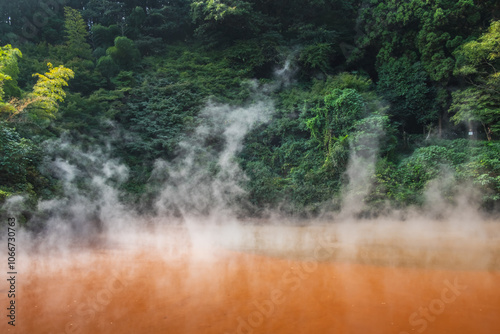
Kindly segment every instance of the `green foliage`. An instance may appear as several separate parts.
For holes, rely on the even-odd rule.
[[[149,8],[148,14],[142,27],[143,36],[150,36],[153,41],[157,40],[169,42],[169,43],[188,38],[192,33],[191,19],[190,14],[190,0],[172,0],[170,1],[164,2],[156,8]],[[144,44],[148,40],[143,37],[139,40],[135,44]]]
[[[37,194],[44,195],[51,191],[51,186],[46,178],[41,175],[37,168],[42,158],[42,152],[39,146],[29,139],[22,138],[16,129],[10,127],[8,123],[0,122],[0,204],[11,195],[20,194],[28,195],[33,199]],[[32,205],[34,201],[30,201]]]
[[[447,158],[448,148],[437,146],[432,146],[418,149],[409,157],[401,161],[397,166],[387,162],[378,165],[376,174],[377,180],[377,191],[384,193],[384,197],[395,202],[398,205],[422,204],[424,200],[424,190],[430,181],[440,176],[446,170],[445,168],[449,162]]]
[[[490,75],[490,79],[494,80],[498,77],[498,73],[495,69],[494,65],[496,60],[500,58],[500,21],[493,21],[488,29],[489,30],[477,39],[464,44],[456,50],[455,54],[460,61],[457,64],[457,70],[458,74],[465,72],[465,74],[478,73],[478,69],[467,67],[470,66],[475,67],[482,66],[487,68],[490,67],[489,70],[493,69],[493,73]]]
[[[459,167],[457,174],[459,178],[470,180],[472,179],[473,183],[482,190],[482,200],[485,205],[490,205],[500,200],[500,162],[499,158],[500,154],[500,147],[499,143],[490,143],[477,147],[471,156],[469,162]]]
[[[123,186],[135,200],[146,192],[155,160],[159,158],[169,161],[176,158],[180,141],[190,135],[195,127],[207,121],[197,113],[207,100],[238,105],[260,98],[258,87],[271,82],[275,68],[287,58],[296,70],[291,81],[265,93],[274,101],[276,111],[271,121],[256,128],[247,137],[238,160],[249,178],[245,186],[257,213],[270,207],[294,214],[318,212],[327,206],[336,208],[345,184],[345,173],[351,154],[377,161],[368,199],[375,208],[385,201],[401,206],[424,203],[426,187],[446,179],[455,184],[472,184],[484,194],[484,203],[492,207],[499,199],[499,151],[500,77],[497,70],[500,60],[500,8],[495,0],[473,1],[392,1],[316,0],[307,2],[294,0],[168,0],[141,1],[94,0],[70,1],[64,10],[42,5],[46,13],[52,12],[44,24],[27,24],[41,5],[34,0],[6,2],[0,5],[0,36],[13,43],[0,49],[0,107],[9,123],[0,125],[2,158],[11,156],[13,163],[1,159],[0,201],[18,192],[30,193],[33,198],[50,195],[54,188],[49,177],[43,178],[37,169],[43,140],[63,134],[89,145],[110,144],[113,153],[130,167],[130,181]],[[443,140],[435,137],[463,137],[463,122],[482,126],[490,142],[467,140]],[[44,73],[48,62],[55,65],[46,73],[31,77],[32,73]],[[445,196],[454,197],[451,189]],[[341,50],[348,59],[339,57]],[[424,140],[423,129],[429,134]],[[429,131],[438,127],[444,131]]]
[[[132,71],[120,71],[116,77],[112,79],[113,84],[119,89],[127,90],[135,86],[136,84],[136,80]]]
[[[253,204],[257,207],[262,209],[275,206],[279,204],[279,199],[284,195],[282,194],[285,182],[281,177],[273,172],[272,168],[261,161],[251,161],[246,164],[246,172],[250,179],[248,186],[250,192],[250,196],[253,200]]]
[[[11,45],[7,45],[0,48],[0,108],[2,108],[2,102],[5,96],[10,97],[19,97],[20,93],[19,88],[17,84],[17,80],[19,73],[18,62],[18,58],[22,58],[22,54],[20,50],[14,47],[13,49]]]
[[[452,93],[453,102],[450,107],[450,112],[455,112],[451,120],[457,124],[461,122],[467,122],[476,121],[481,123],[486,127],[494,134],[500,134],[500,105],[497,97],[475,88],[467,88],[469,89],[458,91]]]
[[[250,3],[240,0],[231,0],[227,1],[215,0],[208,0],[206,1],[193,1],[191,5],[192,14],[193,20],[201,19],[206,21],[213,20],[217,21],[221,20],[226,19],[231,16],[241,16],[245,14],[249,11],[250,7]]]
[[[93,144],[98,142],[103,133],[110,130],[109,119],[114,116],[115,109],[120,107],[118,101],[124,96],[118,92],[106,91],[102,89],[92,93],[88,98],[83,96],[79,93],[69,93],[60,107],[57,117],[54,121],[53,127],[61,131],[69,131],[73,137],[85,142],[89,142]]]
[[[389,112],[393,117],[393,121],[400,123],[407,132],[421,132],[420,129],[411,128],[416,124],[425,125],[434,122],[437,118],[437,107],[433,101],[434,97],[433,90],[427,84],[428,76],[420,62],[412,63],[406,56],[398,59],[391,59],[380,67],[379,80],[377,87],[377,91],[391,104]]]
[[[449,194],[450,198],[457,194],[452,192],[471,187],[466,184],[473,184],[482,192],[482,204],[489,205],[500,198],[500,180],[499,176],[500,164],[498,157],[500,146],[496,143],[489,143],[473,142],[463,139],[451,141],[442,141],[434,145],[417,149],[408,157],[397,164],[390,163],[384,160],[377,167],[377,182],[373,195],[393,201],[398,205],[422,204],[425,200],[425,191],[431,181],[436,180],[443,180],[451,176],[458,187]]]
[[[110,78],[116,75],[119,71],[119,67],[112,57],[108,55],[109,56],[104,56],[99,58],[96,69],[101,72],[103,76],[109,79]]]
[[[126,126],[127,131],[137,137],[125,143],[124,149],[134,156],[138,156],[148,162],[160,157],[173,157],[178,143],[182,137],[183,131],[192,123],[195,109],[198,99],[188,87],[172,84],[164,80],[154,82],[143,82],[142,85],[130,91],[131,95],[127,100],[127,104],[118,115],[120,122]]]
[[[90,46],[87,42],[88,34],[87,30],[86,25],[79,11],[69,7],[64,8],[65,19],[64,26],[66,34],[66,44],[68,51],[67,58],[68,60],[77,57],[84,59],[91,59],[91,50]]]
[[[74,72],[70,69],[66,68],[62,65],[54,68],[51,63],[47,63],[49,71],[44,74],[35,73],[33,76],[39,77],[35,85],[31,94],[29,94],[29,98],[32,99],[32,103],[30,103],[29,110],[30,117],[39,120],[54,118],[56,113],[58,110],[58,102],[64,101],[65,94],[63,87],[67,86],[69,79],[74,78]]]
[[[488,139],[491,140],[491,136],[500,134],[500,100],[498,93],[500,86],[500,70],[496,70],[500,64],[500,21],[493,21],[487,32],[482,35],[476,40],[471,41],[461,46],[455,53],[458,60],[455,73],[468,79],[474,86],[452,93],[453,102],[449,110],[455,113],[452,119],[455,123],[475,121],[480,122],[483,126]]]
[[[63,101],[65,94],[63,87],[68,85],[67,81],[74,76],[74,71],[61,66],[54,68],[51,63],[48,63],[49,71],[43,75],[38,73],[32,75],[38,78],[37,82],[33,87],[33,91],[20,98],[13,98],[7,103],[2,102],[3,94],[0,94],[0,110],[8,121],[18,120],[27,116],[32,120],[38,120],[43,121],[44,119],[53,118],[57,110],[58,106],[57,102]],[[18,49],[14,49],[9,45],[0,49],[0,71],[0,80],[11,80],[17,77],[19,72],[17,61],[17,57],[21,57],[21,53]],[[3,83],[0,81],[0,89]]]
[[[107,86],[107,81],[104,75],[98,70],[93,62],[89,60],[82,60],[78,58],[74,58],[66,63],[65,66],[72,69],[74,72],[74,78],[70,81],[69,86],[69,90],[73,92],[77,92],[81,93],[85,95],[90,95],[94,91]]]
[[[412,62],[420,61],[432,81],[446,81],[452,73],[454,65],[454,59],[450,56],[456,47],[460,45],[464,35],[470,34],[478,24],[482,16],[491,15],[491,8],[493,1],[486,1],[476,4],[471,1],[456,1],[452,0],[438,1],[413,1],[407,2],[374,0],[362,9],[359,20],[366,23],[365,30],[357,36],[358,49],[363,51],[375,46],[378,66],[390,62],[390,58],[396,58],[406,55]],[[359,57],[362,53],[354,52],[353,57]]]
[[[331,65],[330,67],[331,59],[333,54],[332,45],[328,43],[317,43],[319,44],[310,45],[306,47],[302,50],[299,58],[302,65],[311,70],[317,70],[327,74],[331,69]]]
[[[351,136],[350,140],[351,148],[351,152],[356,154],[361,157],[365,157],[373,159],[373,157],[390,155],[395,148],[396,144],[395,132],[391,125],[389,116],[383,114],[383,109],[360,120],[355,123],[355,131]]]
[[[35,148],[32,142],[24,138],[21,138],[17,132],[13,129],[9,128],[5,122],[0,122],[0,184],[5,187],[8,187],[12,189],[21,190],[19,187],[23,187],[27,182],[27,171],[28,167],[32,161],[32,155]]]
[[[324,106],[319,107],[314,110],[315,116],[306,121],[306,126],[311,132],[312,137],[320,144],[329,151],[333,148],[335,141],[347,136],[353,130],[356,121],[362,117],[365,104],[360,94],[354,89],[336,89],[331,93],[324,97]]]
[[[95,22],[93,24],[100,24],[104,26],[108,26],[119,23],[125,15],[123,3],[117,1],[109,0],[90,0],[86,2],[85,7],[82,13],[83,18],[87,21]]]
[[[157,59],[157,62],[153,64],[157,71],[156,75],[180,86],[190,86],[198,94],[205,97],[209,96],[214,97],[218,100],[240,100],[248,96],[248,92],[249,87],[242,86],[242,81],[251,73],[251,69],[247,67],[247,64],[236,64],[232,63],[225,57],[226,53],[224,51],[207,53],[193,48],[188,48],[176,46],[171,46],[162,59]]]
[[[315,213],[337,196],[341,187],[341,179],[347,165],[351,143],[360,152],[367,152],[375,147],[369,147],[362,139],[371,140],[370,135],[379,138],[388,125],[388,117],[375,114],[367,120],[362,119],[369,114],[367,108],[372,105],[374,97],[369,88],[373,88],[370,80],[361,76],[347,73],[342,73],[323,81],[316,81],[311,87],[301,86],[294,86],[280,93],[277,115],[269,125],[256,131],[249,136],[248,145],[242,153],[243,165],[250,178],[248,189],[255,204],[261,207],[265,205],[279,207],[286,212],[293,213],[307,212]],[[262,173],[255,169],[258,165]]]
[[[195,31],[197,35],[206,39],[215,44],[225,44],[237,39],[245,39],[255,37],[260,33],[264,32],[264,27],[268,24],[263,13],[254,9],[254,3],[242,0],[203,0],[201,1],[192,1],[191,6],[191,16],[194,23],[198,25]]]
[[[126,37],[120,36],[122,37],[116,37],[114,41],[114,46],[107,49],[106,54],[119,66],[124,69],[128,69],[134,66],[140,58],[140,54],[138,50],[133,41]]]
[[[94,24],[91,29],[90,36],[95,49],[100,48],[106,49],[114,44],[114,40],[120,33],[119,27],[116,25],[112,25],[108,27],[104,26],[100,24]]]
[[[143,8],[139,6],[138,6],[134,8],[130,14],[127,19],[127,23],[129,24],[130,28],[130,30],[129,35],[133,36],[137,36],[139,33],[139,29],[145,21],[146,17],[146,14]]]
[[[269,71],[278,61],[279,44],[281,43],[280,36],[273,34],[264,34],[258,38],[242,40],[237,40],[234,45],[226,49],[223,55],[233,62],[235,66],[247,68],[250,73],[259,76],[269,76]],[[261,74],[261,72],[265,72],[265,74]]]
[[[110,98],[114,94],[121,95],[114,100],[104,101],[104,108],[110,108],[108,114],[120,125],[126,134],[125,138],[116,144],[117,151],[131,168],[132,181],[126,185],[127,189],[143,189],[148,178],[155,160],[159,158],[168,160],[175,158],[179,143],[199,121],[196,116],[208,96],[215,96],[220,100],[243,99],[242,94],[248,97],[248,89],[241,86],[242,78],[248,71],[232,68],[229,61],[223,57],[223,53],[205,53],[194,48],[188,49],[183,46],[171,46],[162,57],[149,57],[144,59],[142,63],[145,70],[141,73],[130,71],[122,71],[110,80],[117,89],[113,92],[103,90],[100,96],[105,97],[105,92]]]
[[[312,92],[315,94],[321,94],[325,95],[327,91],[335,89],[353,89],[362,94],[367,92],[371,89],[373,85],[371,80],[367,77],[356,74],[345,72],[343,72],[334,76],[329,76],[326,81],[316,81],[314,86],[312,88]]]

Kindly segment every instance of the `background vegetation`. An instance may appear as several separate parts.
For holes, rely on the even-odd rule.
[[[263,83],[273,81],[273,71],[289,58],[297,69],[291,83],[272,93],[276,109],[271,121],[251,131],[237,160],[249,178],[242,184],[248,192],[247,214],[257,215],[270,208],[292,214],[318,213],[325,209],[338,209],[346,182],[345,173],[351,152],[376,156],[371,186],[365,200],[371,212],[390,206],[422,205],[425,201],[425,191],[434,180],[454,180],[442,185],[443,197],[452,202],[464,189],[474,185],[481,195],[481,204],[485,210],[494,210],[500,198],[500,4],[493,0],[392,1],[328,0],[300,1],[190,0],[26,0],[0,2],[0,203],[17,194],[28,195],[27,219],[36,208],[37,201],[62,195],[61,179],[43,168],[44,161],[55,158],[46,150],[46,141],[64,136],[86,147],[112,146],[111,155],[129,166],[129,180],[118,184],[126,201],[143,203],[143,211],[151,207],[151,175],[156,160],[173,161],[179,153],[179,143],[205,120],[197,115],[208,99],[240,105],[251,98],[250,78]],[[375,148],[363,142],[367,140],[377,144]]]

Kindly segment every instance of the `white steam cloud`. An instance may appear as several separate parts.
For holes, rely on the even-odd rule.
[[[241,151],[244,138],[253,128],[269,121],[274,112],[274,102],[269,95],[284,85],[288,85],[295,70],[288,59],[283,67],[275,72],[275,81],[270,84],[260,85],[255,81],[250,82],[252,93],[250,104],[239,106],[210,102],[203,108],[199,115],[201,123],[187,140],[180,143],[179,157],[170,163],[159,159],[156,163],[152,178],[164,178],[167,174],[167,179],[155,204],[159,217],[166,217],[209,216],[214,214],[219,216],[228,217],[236,215],[235,209],[245,201],[245,192],[242,186],[247,178],[236,159],[237,154]]]
[[[241,186],[246,177],[235,158],[242,148],[242,142],[246,135],[253,127],[269,120],[273,110],[272,102],[268,100],[262,100],[244,107],[238,107],[209,103],[201,112],[200,116],[203,122],[186,141],[180,143],[180,157],[172,162],[157,161],[153,175],[168,175],[167,180],[156,202],[157,211],[160,216],[169,216],[175,213],[183,215],[196,214],[206,215],[215,212],[229,214],[233,203],[243,195],[244,191]]]
[[[344,189],[342,208],[340,215],[343,219],[350,218],[363,211],[366,206],[365,200],[371,189],[373,182],[375,171],[375,166],[377,161],[379,150],[379,144],[384,135],[384,118],[379,115],[375,114],[369,116],[360,122],[350,144],[350,154],[346,172],[345,173],[348,179],[348,183]]]

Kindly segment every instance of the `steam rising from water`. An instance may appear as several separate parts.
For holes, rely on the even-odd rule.
[[[125,333],[132,317],[138,328],[146,321],[157,328],[173,323],[181,324],[175,333],[195,332],[190,324],[198,320],[196,309],[204,314],[216,308],[224,308],[221,322],[231,332],[240,332],[241,321],[257,311],[249,306],[268,298],[267,287],[283,289],[296,315],[302,317],[311,305],[305,301],[313,289],[318,299],[331,294],[341,301],[315,305],[312,312],[331,312],[322,305],[333,305],[338,310],[343,297],[351,304],[352,295],[361,293],[364,300],[373,295],[373,281],[388,290],[410,277],[391,269],[403,267],[422,268],[427,280],[442,276],[443,269],[500,271],[500,229],[497,223],[484,221],[470,202],[470,196],[461,196],[454,207],[442,200],[442,183],[431,183],[428,189],[428,216],[419,211],[397,212],[374,220],[360,220],[371,185],[380,140],[383,136],[384,118],[375,114],[361,122],[351,144],[351,153],[346,174],[350,182],[343,190],[344,198],[341,212],[332,217],[299,222],[281,217],[267,220],[241,220],[238,209],[247,205],[242,185],[247,180],[236,159],[247,132],[271,119],[274,109],[271,93],[290,82],[293,68],[288,62],[272,84],[261,86],[254,82],[251,102],[238,106],[208,102],[200,113],[200,123],[190,137],[180,144],[178,158],[172,161],[156,161],[150,182],[160,188],[150,215],[140,215],[122,200],[119,188],[128,178],[128,168],[118,160],[110,158],[110,147],[85,149],[65,138],[46,143],[46,171],[61,180],[63,197],[39,203],[40,214],[29,223],[36,234],[22,228],[18,235],[18,271],[23,274],[23,296],[36,296],[37,304],[25,308],[31,313],[58,320],[48,326],[53,333],[73,332],[77,323],[82,333],[117,332],[116,323],[104,323],[102,319],[120,319]],[[352,270],[341,263],[374,265],[390,269],[375,277],[370,276],[379,269]],[[21,209],[22,197],[12,197],[3,208],[14,215]],[[309,274],[315,277],[308,291],[293,295],[295,287],[305,282]],[[413,289],[423,284],[415,274],[408,284]],[[352,314],[348,313],[338,313],[339,319],[349,323]],[[496,277],[486,275],[483,281],[491,285]],[[166,318],[179,308],[178,317]],[[435,221],[436,212],[447,219]],[[119,290],[111,284],[119,282]],[[383,301],[390,294],[382,293]],[[400,330],[409,328],[406,322]],[[321,319],[332,318],[330,313]]]
[[[188,139],[180,144],[181,149],[180,157],[172,162],[157,161],[153,175],[168,175],[167,180],[156,203],[157,213],[162,217],[176,215],[184,217],[191,215],[208,215],[214,212],[226,215],[232,215],[237,200],[242,199],[244,192],[241,186],[246,177],[235,159],[236,155],[242,148],[242,142],[246,135],[253,127],[269,120],[273,110],[272,100],[263,99],[244,107],[236,107],[210,103],[202,110],[201,115],[203,122]]]
[[[365,199],[370,192],[379,150],[379,143],[383,136],[385,135],[383,131],[385,119],[377,114],[369,116],[360,122],[354,135],[354,140],[350,142],[350,154],[347,169],[345,173],[349,181],[346,187],[344,187],[344,193],[342,206],[342,210],[339,216],[343,220],[348,219],[365,210]]]
[[[335,241],[340,250],[333,259],[345,259],[394,265],[410,264],[429,265],[435,251],[454,250],[466,244],[471,247],[469,255],[459,260],[452,256],[441,262],[455,265],[480,264],[484,268],[496,268],[496,249],[494,245],[499,239],[498,230],[493,224],[485,224],[465,196],[455,208],[439,202],[435,183],[429,187],[430,210],[444,212],[447,220],[437,222],[411,210],[375,220],[360,222],[355,217],[365,209],[364,201],[370,189],[376,161],[379,141],[383,136],[384,119],[379,115],[371,115],[361,123],[351,145],[351,153],[346,174],[350,182],[344,190],[344,199],[341,212],[326,224],[324,220],[300,222],[301,228],[294,222],[281,219],[265,222],[267,226],[259,226],[261,221],[240,221],[238,209],[247,205],[242,185],[247,180],[236,159],[246,134],[255,127],[270,120],[275,109],[270,94],[290,82],[294,69],[288,61],[282,69],[277,71],[275,81],[269,85],[260,85],[253,81],[253,96],[247,104],[238,106],[208,102],[199,115],[200,123],[188,139],[180,143],[178,158],[172,161],[157,160],[149,183],[161,185],[154,204],[155,211],[144,217],[122,202],[119,186],[128,179],[128,168],[118,160],[110,158],[109,148],[85,150],[65,138],[45,143],[49,158],[44,167],[62,181],[64,197],[38,203],[41,215],[33,221],[47,226],[42,236],[26,236],[26,249],[36,244],[40,250],[55,250],[63,252],[78,242],[90,241],[104,247],[143,245],[160,248],[165,257],[209,255],[215,249],[220,248],[286,256],[304,257],[311,253],[321,238]],[[13,209],[20,200],[16,197],[6,202],[6,209]]]

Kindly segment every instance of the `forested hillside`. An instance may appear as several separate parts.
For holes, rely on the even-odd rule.
[[[118,202],[133,205],[141,214],[158,213],[160,198],[166,211],[200,210],[223,199],[224,207],[235,206],[240,214],[255,216],[273,209],[285,214],[315,214],[341,208],[347,188],[364,203],[363,213],[372,214],[387,209],[424,205],[430,187],[451,204],[467,190],[484,210],[495,211],[500,197],[500,3],[494,0],[389,1],[329,0],[298,1],[240,0],[22,0],[0,1],[0,202],[5,204],[18,195],[24,196],[23,213],[25,221],[38,213],[40,201],[95,195],[96,175],[102,175],[102,184],[118,190]],[[208,178],[226,186],[203,193],[217,198],[192,208],[162,196],[165,182],[187,192],[195,192]],[[244,135],[233,149],[227,144],[239,137],[227,131],[243,117],[250,123],[254,109],[271,110],[242,131]],[[123,167],[123,173],[106,171],[110,164]],[[191,173],[176,178],[176,168]],[[190,188],[180,186],[188,180],[197,182]],[[364,167],[363,171],[348,169],[356,164]],[[197,164],[186,167],[191,155]],[[221,111],[215,119],[209,109]],[[108,164],[95,164],[100,158]]]

